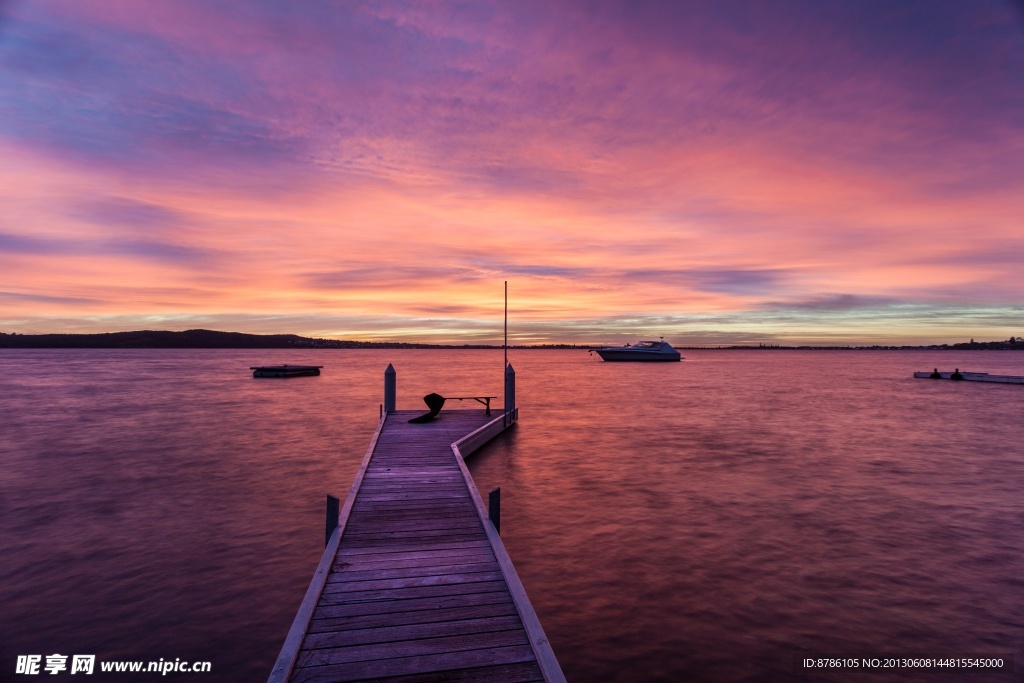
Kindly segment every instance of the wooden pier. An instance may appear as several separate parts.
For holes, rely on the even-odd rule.
[[[273,683],[319,681],[565,681],[538,620],[462,459],[516,422],[519,413],[512,406],[493,419],[482,410],[442,410],[436,421],[411,425],[407,420],[423,411],[394,411],[394,373],[389,365],[391,387],[385,391],[386,409],[340,513],[338,522],[269,680]],[[514,406],[514,373],[512,402],[506,390],[506,405]]]

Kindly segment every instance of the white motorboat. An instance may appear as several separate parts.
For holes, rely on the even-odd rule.
[[[678,361],[682,359],[681,354],[662,338],[661,341],[641,341],[635,344],[618,347],[604,347],[591,350],[598,354],[605,361],[659,362],[667,362]]]

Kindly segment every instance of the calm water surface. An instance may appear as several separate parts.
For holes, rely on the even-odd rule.
[[[1024,375],[1024,354],[1008,352],[888,352],[690,351],[679,365],[608,364],[575,350],[510,352],[517,373],[521,420],[516,429],[470,459],[470,468],[481,490],[502,486],[503,539],[570,681],[1020,680],[1024,653],[1024,387],[914,380],[911,372],[933,367]],[[265,681],[322,551],[323,495],[345,495],[377,422],[383,371],[389,361],[398,370],[399,408],[421,408],[423,394],[501,393],[501,353],[476,351],[7,350],[0,357],[0,680],[13,679],[17,654],[96,654],[99,659],[212,661],[212,674],[167,676],[171,680]],[[1000,654],[1017,658],[1017,672],[796,672],[793,659],[808,653],[886,654],[913,653]],[[282,362],[326,365],[321,377],[255,381],[248,366]]]

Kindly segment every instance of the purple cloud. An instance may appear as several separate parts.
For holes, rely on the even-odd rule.
[[[224,255],[214,250],[177,244],[158,240],[109,238],[90,239],[40,238],[0,232],[0,253],[46,256],[68,255],[86,257],[108,255],[118,255],[136,257],[146,261],[163,262],[201,270],[207,269]]]
[[[27,293],[0,291],[0,301],[37,303],[69,305],[74,306],[92,306],[102,302],[98,299],[82,297],[64,297]]]

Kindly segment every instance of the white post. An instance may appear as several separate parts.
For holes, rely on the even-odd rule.
[[[505,416],[504,424],[507,426],[513,421],[513,412],[515,408],[515,372],[511,364],[507,364],[505,372],[504,412]]]
[[[395,412],[396,408],[396,371],[390,363],[384,373],[384,400],[383,409],[385,413]]]

